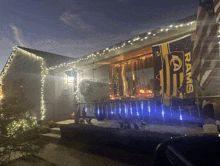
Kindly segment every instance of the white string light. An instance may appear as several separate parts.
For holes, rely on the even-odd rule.
[[[153,35],[151,31],[150,31],[145,34],[148,34],[142,37],[138,36],[134,38],[122,43],[121,46],[116,46],[110,49],[108,48],[106,48],[102,50],[95,53],[88,55],[84,58],[79,58],[76,60],[70,63],[71,64],[75,64],[80,62],[81,61],[89,60],[90,59],[94,59],[95,56],[101,57],[101,56],[106,54],[106,53],[114,51],[124,47],[129,44],[130,45],[135,44],[133,43],[139,41],[139,40],[143,42],[143,41],[147,39],[151,36],[151,37],[155,37],[156,35],[154,32]],[[160,29],[157,33],[165,33],[173,29],[174,27],[174,30],[178,28],[182,28],[182,27],[191,25],[196,22],[194,21],[192,21],[184,24],[172,25],[172,24]],[[58,68],[62,67],[61,63],[59,66],[54,66],[49,68],[49,70],[56,70],[54,69]]]
[[[7,73],[7,69],[11,66],[10,65],[14,59],[14,58],[20,54],[25,55],[29,55],[27,56],[37,59],[35,60],[40,60],[41,62],[41,119],[42,121],[45,117],[46,107],[45,109],[44,94],[44,86],[45,78],[48,70],[47,68],[45,72],[44,68],[47,66],[45,66],[45,62],[43,58],[31,53],[20,48],[16,46],[12,48],[14,49],[13,50],[5,66],[8,66],[4,68],[4,72],[2,72],[1,76],[2,80]]]

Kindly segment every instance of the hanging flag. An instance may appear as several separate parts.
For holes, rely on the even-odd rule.
[[[197,80],[201,89],[205,90],[210,83],[211,83],[213,79],[218,77],[216,74],[218,73],[220,65],[219,62],[219,58],[220,26],[220,1],[218,0],[201,0],[200,2],[200,6],[198,7],[197,18],[196,37],[193,50],[193,59],[192,74],[193,78]],[[211,89],[213,89],[213,92],[216,92],[217,85],[213,87],[214,83]],[[218,82],[217,80],[216,83]]]
[[[194,97],[194,86],[193,81],[191,77],[191,50],[192,46],[191,41],[191,36],[187,36],[187,37],[182,38],[175,41],[156,46],[153,47],[154,67],[154,77],[155,85],[154,89],[155,91],[155,95],[163,95],[163,97],[167,100],[172,96],[174,97],[183,98],[190,98]],[[166,100],[167,104],[168,105],[169,104]]]

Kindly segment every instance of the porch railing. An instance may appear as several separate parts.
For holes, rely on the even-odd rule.
[[[144,121],[159,122],[170,123],[174,122],[183,123],[181,122],[187,123],[185,122],[192,123],[199,123],[203,121],[201,117],[199,109],[196,105],[180,106],[173,106],[168,107],[153,100],[139,100],[137,101],[117,101],[99,102],[95,102],[81,103],[77,104],[80,109],[81,114],[82,116],[82,111],[84,106],[87,117],[88,116],[91,116],[96,118],[99,120],[109,119],[118,120],[123,120],[127,119],[133,121],[138,121],[142,120]]]

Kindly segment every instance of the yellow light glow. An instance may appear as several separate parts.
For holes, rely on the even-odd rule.
[[[145,93],[145,91],[143,90],[138,91],[141,93]]]
[[[152,93],[152,90],[147,90],[147,93]]]

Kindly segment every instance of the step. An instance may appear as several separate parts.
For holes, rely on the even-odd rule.
[[[40,138],[48,141],[56,144],[59,144],[61,136],[61,135],[51,133],[47,133],[45,134],[40,134]]]
[[[60,125],[68,125],[76,122],[75,121],[74,119],[69,119],[67,120],[56,122],[56,124],[59,128]]]
[[[54,134],[61,135],[60,128],[50,128],[50,133]]]

